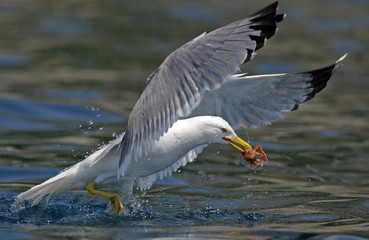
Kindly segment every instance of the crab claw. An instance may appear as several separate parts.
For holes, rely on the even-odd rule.
[[[268,159],[265,152],[264,151],[260,145],[258,146],[256,146],[253,150],[251,149],[247,149],[243,150],[242,154],[244,157],[244,159],[250,163],[251,167],[256,167],[260,161],[261,158],[265,161],[269,160]]]

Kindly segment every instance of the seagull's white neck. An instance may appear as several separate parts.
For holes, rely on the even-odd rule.
[[[168,132],[169,135],[173,134],[177,140],[177,144],[184,145],[190,144],[192,148],[188,150],[190,150],[195,147],[199,145],[207,144],[213,142],[227,142],[221,141],[218,129],[213,127],[217,124],[216,123],[221,118],[212,116],[198,116],[200,117],[195,117],[183,120],[177,121]]]

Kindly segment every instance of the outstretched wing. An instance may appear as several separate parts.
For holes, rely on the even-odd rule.
[[[267,125],[284,117],[282,111],[292,111],[297,109],[302,103],[311,99],[326,86],[328,81],[335,70],[341,66],[341,61],[346,57],[346,54],[335,63],[329,66],[311,71],[298,73],[292,73],[252,76],[244,76],[238,75],[234,76],[225,82],[220,89],[210,91],[205,93],[199,105],[192,112],[190,117],[206,115],[212,115],[219,116],[228,121],[235,130],[242,126],[255,128],[261,125]]]
[[[177,119],[187,117],[198,104],[206,91],[210,91],[219,88],[223,82],[231,77],[238,70],[239,65],[252,58],[255,51],[264,45],[266,40],[274,35],[276,30],[276,23],[282,20],[284,15],[276,15],[278,3],[276,2],[252,15],[206,34],[204,33],[176,50],[168,56],[157,70],[148,78],[146,87],[131,113],[123,143],[122,155],[120,160],[119,175],[123,175],[131,159],[136,159],[151,149],[155,141],[167,131]]]

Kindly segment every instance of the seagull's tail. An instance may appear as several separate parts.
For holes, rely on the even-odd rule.
[[[115,175],[116,173],[116,168],[113,161],[116,161],[116,166],[118,166],[119,158],[116,156],[120,156],[120,143],[124,134],[99,149],[82,161],[68,168],[57,175],[40,184],[35,186],[28,190],[18,195],[16,199],[16,203],[21,203],[29,199],[33,199],[32,206],[38,204],[46,195],[47,197],[46,203],[53,194],[84,188],[98,177],[103,181],[105,179],[103,175],[112,168]]]
[[[48,195],[47,201],[48,203],[50,197],[54,194],[57,193],[62,192],[68,188],[68,187],[70,187],[65,184],[66,180],[66,176],[60,176],[64,173],[68,171],[68,169],[60,174],[40,184],[35,186],[28,190],[18,195],[16,201],[19,202],[24,202],[24,200],[29,199],[34,199],[32,203],[32,207],[33,206],[37,204],[47,195]]]
[[[47,197],[46,203],[48,203],[50,197],[54,194],[77,189],[80,187],[81,178],[79,175],[79,173],[83,167],[84,164],[94,155],[95,155],[98,151],[88,157],[84,160],[66,169],[55,176],[38,185],[34,186],[30,189],[18,195],[16,199],[16,203],[21,203],[25,201],[23,200],[33,199],[32,206],[38,204],[46,195]]]

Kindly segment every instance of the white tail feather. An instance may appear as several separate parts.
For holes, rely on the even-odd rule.
[[[22,202],[27,199],[33,199],[32,206],[37,204],[46,196],[48,196],[47,203],[49,199],[53,194],[79,189],[85,188],[88,184],[97,179],[101,182],[111,175],[116,176],[120,153],[120,143],[124,134],[122,134],[116,139],[99,149],[82,161],[68,168],[57,175],[40,184],[33,187],[25,192],[22,193],[17,196],[17,202]]]
[[[65,183],[66,176],[60,176],[61,174],[58,175],[40,184],[33,187],[27,191],[22,193],[17,196],[17,201],[23,201],[27,199],[34,199],[32,203],[32,207],[33,206],[37,204],[47,195],[51,196],[52,194],[62,192],[65,188],[66,187],[64,183]]]

